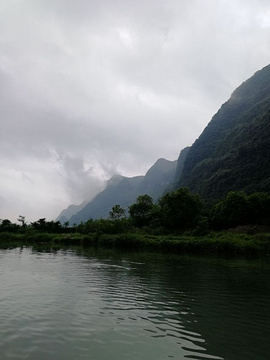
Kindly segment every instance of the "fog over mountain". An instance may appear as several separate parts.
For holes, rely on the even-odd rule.
[[[146,194],[152,197],[154,201],[157,201],[163,194],[171,184],[175,178],[175,173],[177,165],[180,161],[169,161],[165,159],[158,159],[152,167],[146,172],[145,176],[125,177],[117,175],[113,176],[107,183],[106,187],[103,192],[101,192],[91,201],[79,206],[70,205],[67,209],[63,210],[56,220],[61,222],[62,224],[69,220],[70,225],[84,223],[89,219],[93,219],[108,218],[113,206],[120,205],[128,216],[128,207],[134,203],[138,196]]]
[[[128,0],[46,0],[1,0],[0,7],[0,115],[1,123],[0,144],[0,218],[8,218],[13,221],[20,215],[25,215],[28,222],[43,217],[54,219],[63,208],[91,199],[104,188],[107,180],[112,176],[119,173],[129,177],[144,174],[158,158],[176,159],[180,150],[193,143],[223,103],[228,99],[235,88],[269,62],[270,26],[270,2],[265,0],[209,0],[169,1],[151,0],[140,2]]]

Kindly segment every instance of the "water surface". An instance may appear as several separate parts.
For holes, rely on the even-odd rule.
[[[84,250],[39,251],[26,247],[0,250],[0,348],[1,360],[14,359],[50,360],[59,359],[130,360],[203,359],[250,360],[268,360],[270,347],[270,264],[268,259],[254,260],[210,258],[144,253],[122,253],[110,251]]]

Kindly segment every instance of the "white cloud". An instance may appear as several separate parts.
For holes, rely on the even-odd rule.
[[[52,218],[71,202],[78,203],[85,197],[92,197],[103,185],[104,180],[116,172],[131,176],[143,173],[160,157],[176,159],[181,148],[193,143],[222,103],[226,101],[233,90],[256,71],[268,63],[270,38],[269,27],[270,4],[265,0],[192,0],[185,2],[176,0],[160,1],[147,0],[142,3],[129,0],[76,0],[2,0],[0,4],[0,162],[1,166],[0,189],[0,218],[7,217],[15,221],[19,214],[25,215],[34,220],[38,217]]]

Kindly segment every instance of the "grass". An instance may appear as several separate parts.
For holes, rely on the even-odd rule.
[[[60,248],[63,246],[75,245],[86,246],[94,246],[110,248],[128,249],[132,250],[141,249],[154,250],[162,252],[188,253],[205,254],[218,254],[245,255],[249,256],[260,255],[270,255],[270,233],[260,233],[252,235],[226,232],[213,232],[205,236],[200,236],[180,235],[176,236],[170,235],[155,235],[131,233],[113,234],[92,233],[85,235],[77,233],[73,234],[53,234],[37,232],[28,232],[20,234],[6,233],[0,233],[0,245],[4,246],[27,245],[38,245],[43,246],[45,245]]]

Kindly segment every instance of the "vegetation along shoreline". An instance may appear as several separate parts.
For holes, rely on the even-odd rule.
[[[129,213],[127,217],[125,211],[118,205],[113,206],[108,219],[89,220],[78,225],[62,224],[58,221],[47,221],[43,218],[28,224],[23,216],[18,217],[18,223],[13,223],[7,219],[0,220],[0,241],[3,246],[30,245],[45,245],[51,247],[57,247],[73,245],[107,247],[119,249],[165,251],[178,253],[215,254],[220,255],[224,254],[245,256],[270,255],[270,195],[266,193],[255,193],[248,195],[243,192],[229,192],[226,197],[211,207],[203,202],[198,195],[193,194],[186,188],[181,188],[173,192],[165,194],[156,204],[149,195],[142,195],[137,198],[136,202],[129,207]]]

